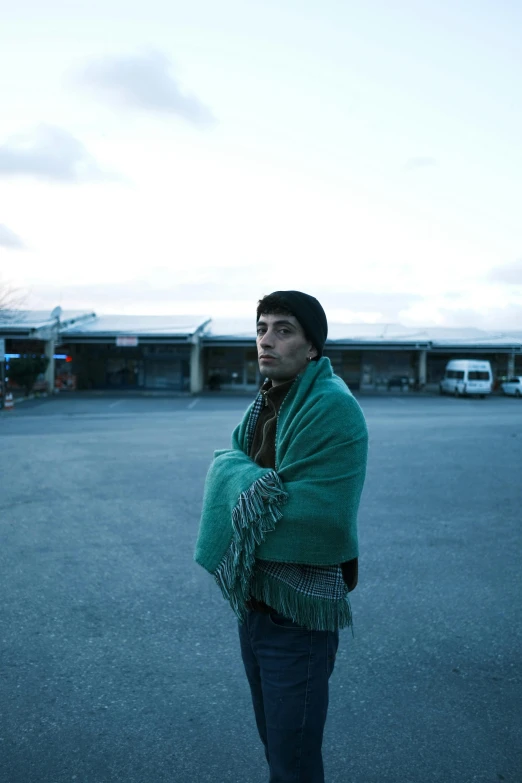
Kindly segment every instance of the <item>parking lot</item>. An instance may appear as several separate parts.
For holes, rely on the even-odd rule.
[[[228,446],[230,433],[249,401],[247,397],[219,396],[164,398],[90,394],[26,402],[12,412],[0,412],[0,780],[9,783],[266,783],[268,777],[239,655],[234,618],[210,576],[192,562],[205,474],[214,449]],[[351,599],[356,631],[343,633],[331,686],[330,712],[324,741],[327,783],[519,783],[522,779],[522,630],[520,619],[522,572],[522,400],[500,397],[478,400],[394,393],[359,398],[371,431],[368,476],[360,512],[360,582]]]

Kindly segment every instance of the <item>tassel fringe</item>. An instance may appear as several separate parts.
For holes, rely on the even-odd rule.
[[[260,572],[256,572],[250,586],[252,595],[258,600],[264,602],[285,616],[290,618],[298,624],[314,630],[328,630],[333,631],[351,626],[353,635],[353,622],[351,609],[347,594],[343,600],[331,600],[315,598],[299,592],[283,582]]]
[[[251,594],[251,583],[256,547],[264,541],[267,533],[273,531],[282,514],[280,507],[286,502],[288,495],[284,491],[279,477],[274,470],[253,483],[249,489],[240,495],[237,503],[232,512],[232,525],[233,531],[231,544],[216,570],[214,575],[223,595],[229,602],[238,619],[242,622],[246,615],[246,604]]]

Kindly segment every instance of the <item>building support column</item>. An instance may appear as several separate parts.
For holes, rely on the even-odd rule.
[[[55,393],[55,362],[54,358],[55,350],[55,339],[51,338],[45,342],[45,355],[49,360],[47,368],[45,372],[45,380],[47,384],[48,392],[51,394]]]
[[[507,374],[508,378],[514,376],[515,374],[515,365],[516,357],[514,352],[510,352],[512,353],[508,354],[507,361]]]
[[[191,354],[190,359],[190,394],[198,394],[203,391],[204,383],[203,360],[203,352],[200,340],[199,335],[194,335],[192,338]]]
[[[422,391],[425,387],[427,382],[427,351],[422,349],[419,353],[418,362],[418,389]]]

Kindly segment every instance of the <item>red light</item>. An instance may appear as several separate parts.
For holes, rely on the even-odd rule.
[[[71,356],[67,356],[66,358],[66,362],[68,363],[73,361],[73,360]]]

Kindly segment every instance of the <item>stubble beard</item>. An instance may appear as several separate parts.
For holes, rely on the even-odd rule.
[[[285,383],[297,377],[302,370],[296,370],[294,367],[292,371],[285,371],[284,367],[273,367],[265,365],[265,369],[263,369],[262,362],[259,362],[259,366],[260,372],[263,377],[279,384]]]
[[[259,367],[261,375],[265,378],[267,378],[272,381],[276,381],[282,382],[281,373],[276,366],[272,366],[269,364],[264,364],[261,360],[259,363]]]

